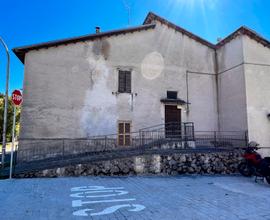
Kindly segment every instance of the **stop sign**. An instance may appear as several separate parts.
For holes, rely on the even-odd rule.
[[[16,106],[20,106],[23,100],[22,98],[22,94],[20,90],[14,90],[12,93],[12,103]]]

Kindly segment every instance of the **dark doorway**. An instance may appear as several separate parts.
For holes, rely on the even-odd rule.
[[[165,134],[166,138],[180,138],[181,136],[181,109],[178,109],[176,105],[165,105]]]

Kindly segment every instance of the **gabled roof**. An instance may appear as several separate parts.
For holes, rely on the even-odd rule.
[[[23,64],[24,62],[25,54],[30,50],[46,48],[54,46],[64,45],[66,44],[79,42],[89,40],[93,40],[99,38],[116,35],[130,33],[137,31],[140,31],[154,28],[156,24],[150,24],[146,25],[143,25],[130,28],[128,28],[99,33],[86,35],[77,37],[69,38],[64,39],[60,40],[51,41],[43,43],[36,44],[20,47],[19,47],[12,49],[16,56],[20,59]]]
[[[149,12],[145,20],[144,19],[144,24],[148,24],[152,23],[156,20],[182,33],[199,42],[214,49],[215,49],[219,48],[238,36],[241,35],[246,35],[250,37],[251,39],[255,40],[265,46],[269,48],[270,48],[270,41],[269,41],[257,33],[253,30],[247,27],[243,26],[242,26],[235,31],[231,34],[226,37],[216,44],[213,44],[194,34],[188,31],[183,28],[178,26],[159,16],[152,12]]]
[[[217,49],[221,47],[235,38],[240,35],[246,35],[252,39],[260,43],[264,46],[270,48],[270,41],[269,41],[254,31],[244,26],[241,27],[231,34],[216,44],[213,44],[202,38],[188,31],[181,27],[176,25],[165,19],[157,15],[150,11],[144,21],[143,25],[135,27],[104,32],[76,37],[59,40],[43,43],[26,46],[14,48],[13,51],[23,64],[24,62],[25,54],[31,50],[45,48],[79,42],[81,41],[92,40],[99,38],[116,35],[135,32],[136,31],[146,30],[150,29],[155,28],[155,21],[158,21],[164,24],[173,29],[182,33],[200,43],[213,49]]]
[[[219,48],[229,42],[235,38],[240,35],[245,35],[256,41],[266,47],[270,48],[270,41],[269,41],[263,37],[253,30],[247,27],[243,26],[242,26],[222,40],[216,44],[216,48]]]
[[[201,43],[211,48],[215,49],[215,45],[194,34],[188,31],[181,27],[176,25],[165,19],[157,15],[152,12],[149,12],[146,18],[143,23],[144,25],[153,23],[156,20],[180,32]]]

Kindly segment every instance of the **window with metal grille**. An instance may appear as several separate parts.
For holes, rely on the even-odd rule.
[[[119,70],[118,81],[118,92],[123,93],[131,93],[131,71],[127,71]]]
[[[167,91],[167,98],[170,99],[177,99],[177,91]]]
[[[130,146],[131,142],[131,122],[119,122],[118,125],[118,145],[123,146]]]

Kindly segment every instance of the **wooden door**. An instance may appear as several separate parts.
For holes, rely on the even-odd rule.
[[[166,137],[173,138],[179,138],[181,135],[181,109],[178,109],[176,105],[165,105],[165,133]]]

